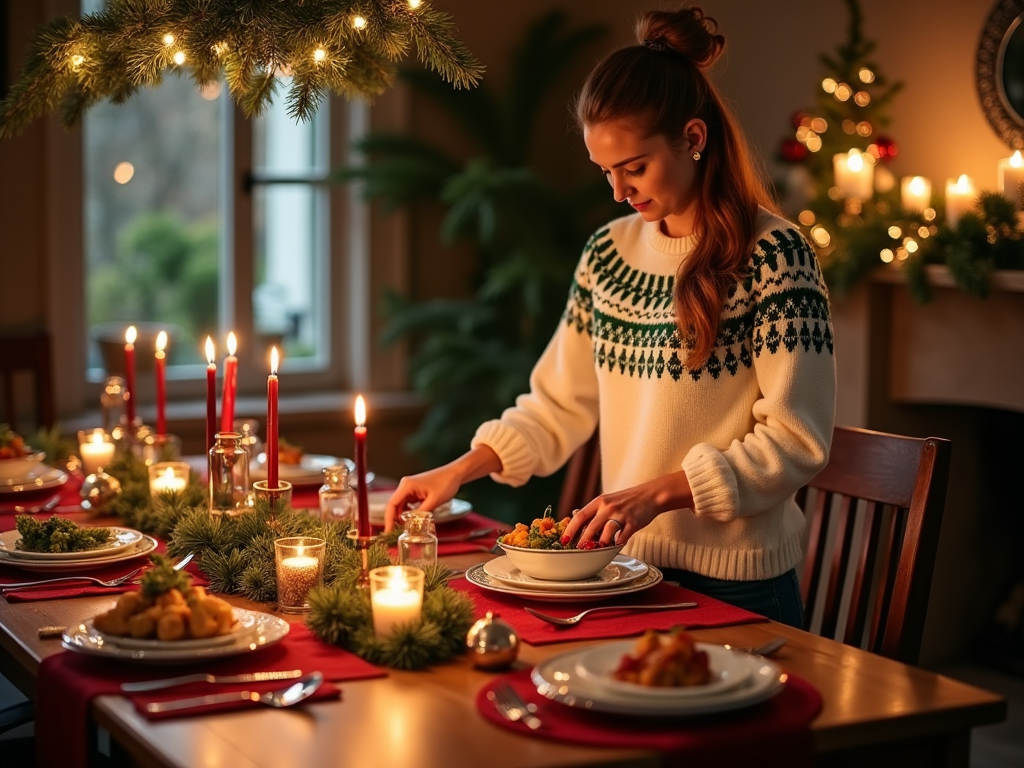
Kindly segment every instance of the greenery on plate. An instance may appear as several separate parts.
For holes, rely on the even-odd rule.
[[[92,550],[105,544],[111,539],[111,531],[107,528],[83,528],[69,520],[54,516],[45,521],[28,515],[18,515],[16,519],[16,527],[21,537],[15,544],[15,549],[20,551],[44,553],[68,553]]]

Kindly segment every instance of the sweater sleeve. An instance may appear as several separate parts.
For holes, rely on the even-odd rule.
[[[595,238],[591,238],[577,267],[560,324],[531,374],[529,392],[518,397],[514,406],[505,410],[499,419],[486,422],[479,427],[471,443],[472,447],[487,445],[497,453],[502,463],[502,472],[490,475],[495,481],[515,486],[521,486],[534,475],[547,476],[558,470],[575,450],[588,439],[596,427],[598,416],[598,389],[593,356],[592,333],[592,300],[589,278],[589,263]]]
[[[784,500],[818,473],[827,461],[834,423],[836,376],[832,332],[827,293],[813,249],[795,228],[775,229],[757,241],[750,273],[740,284],[749,298],[747,311],[733,321],[733,329],[750,346],[761,396],[753,403],[753,429],[723,450],[703,442],[692,447],[681,464],[691,485],[695,515],[722,521],[758,513]]]

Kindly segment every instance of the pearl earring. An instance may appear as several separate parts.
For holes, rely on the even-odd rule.
[[[699,151],[694,151],[692,155],[693,160],[695,161],[699,161],[701,157],[701,155]]]

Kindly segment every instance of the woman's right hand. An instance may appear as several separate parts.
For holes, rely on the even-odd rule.
[[[412,504],[419,502],[419,507],[426,510],[432,510],[454,498],[462,484],[502,470],[501,460],[489,446],[481,445],[472,449],[461,457],[443,466],[415,475],[403,477],[385,508],[385,532],[391,532],[399,515]]]

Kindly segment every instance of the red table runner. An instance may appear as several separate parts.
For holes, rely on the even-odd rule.
[[[820,694],[805,680],[789,674],[783,689],[769,700],[745,709],[696,717],[636,717],[574,708],[547,699],[537,692],[526,669],[493,679],[480,689],[474,702],[483,717],[495,725],[520,734],[548,740],[582,744],[592,747],[651,749],[662,753],[664,766],[782,766],[792,768],[812,765],[813,748],[809,725],[820,712],[823,704]],[[502,680],[507,681],[527,703],[535,704],[543,725],[533,731],[521,722],[511,722],[502,717],[486,695]]]
[[[690,628],[707,628],[768,621],[765,617],[683,588],[663,583],[641,592],[611,600],[580,602],[542,602],[511,595],[483,590],[461,578],[449,582],[453,588],[467,593],[475,603],[477,616],[481,617],[490,611],[512,625],[521,639],[533,645],[543,645],[557,642],[637,636],[649,629],[666,631],[678,626]],[[568,617],[588,608],[617,604],[623,605],[624,612],[600,612],[587,617],[577,625],[569,627],[555,626],[533,616],[522,609],[525,604],[539,611],[560,617]],[[630,605],[664,604],[691,601],[699,603],[695,608],[660,611],[627,612]]]
[[[299,669],[304,673],[320,670],[328,681],[355,680],[386,676],[386,670],[374,666],[347,651],[321,642],[302,624],[292,624],[289,634],[279,643],[269,648],[218,661],[209,660],[196,665],[138,665],[97,658],[67,651],[49,656],[41,663],[38,678],[35,736],[38,764],[43,768],[85,768],[88,752],[87,744],[90,702],[96,696],[119,694],[121,683],[177,676],[198,672],[231,675],[243,673]],[[288,685],[285,680],[255,684],[229,685],[198,683],[131,696],[134,706],[147,718],[154,719],[262,706],[252,701],[240,701],[214,707],[155,714],[145,712],[145,705],[149,702],[240,690],[267,691]],[[326,682],[309,700],[336,698],[340,690]]]

